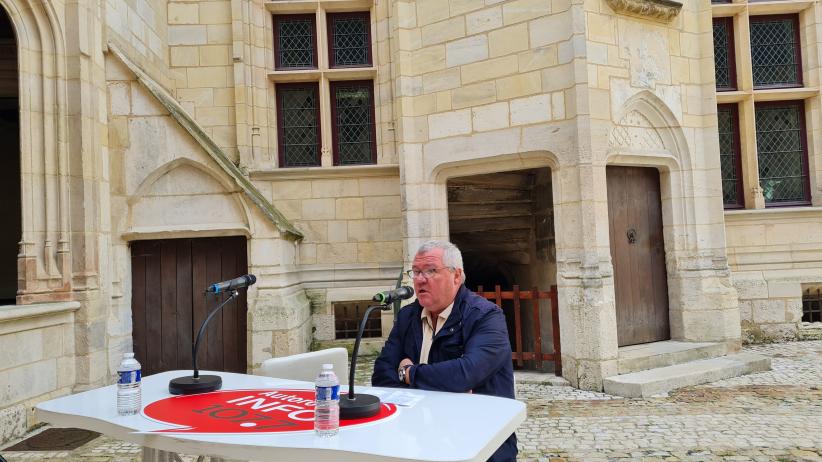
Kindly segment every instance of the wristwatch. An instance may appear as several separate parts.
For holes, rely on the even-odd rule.
[[[405,383],[406,383],[406,377],[408,373],[408,369],[413,365],[410,364],[406,364],[405,366],[401,366],[398,370],[398,378],[400,382]]]

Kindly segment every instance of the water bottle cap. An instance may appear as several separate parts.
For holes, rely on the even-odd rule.
[[[323,370],[332,370],[333,368],[333,364],[323,364],[322,367]]]
[[[124,358],[130,359],[134,358],[134,353],[132,352],[127,352],[129,353],[124,353]]]

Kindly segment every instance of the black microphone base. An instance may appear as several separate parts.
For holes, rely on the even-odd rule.
[[[380,410],[380,399],[376,396],[361,393],[357,393],[352,400],[348,395],[341,395],[339,404],[340,408],[340,418],[346,420],[370,417],[378,414]]]
[[[185,395],[203,393],[219,390],[222,386],[222,382],[221,377],[214,375],[201,375],[196,378],[192,376],[180,377],[173,379],[169,382],[169,392],[174,395]]]

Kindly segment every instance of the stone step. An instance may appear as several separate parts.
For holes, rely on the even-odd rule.
[[[671,341],[658,342],[620,347],[618,354],[618,374],[624,374],[684,363],[695,360],[719,357],[736,351],[728,351],[728,344],[714,342],[706,343]]]
[[[681,387],[702,384],[751,373],[770,370],[771,358],[751,353],[739,353],[716,358],[698,360],[680,364],[609,377],[604,380],[604,391],[609,394],[627,397],[648,397],[666,392]]]

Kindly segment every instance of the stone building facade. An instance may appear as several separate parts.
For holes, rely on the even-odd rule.
[[[18,436],[37,421],[31,408],[41,400],[110,383],[123,352],[134,349],[149,371],[186,367],[192,329],[214,299],[198,300],[205,284],[250,272],[259,280],[211,335],[231,353],[208,352],[209,361],[254,373],[266,358],[307,351],[313,343],[338,339],[343,310],[395,284],[422,240],[451,238],[465,250],[469,284],[557,288],[563,376],[579,388],[602,390],[604,379],[617,374],[620,347],[650,341],[710,342],[723,353],[736,351],[744,336],[759,340],[796,338],[822,279],[822,117],[819,96],[822,10],[816,1],[794,0],[767,3],[645,0],[181,0],[0,0],[4,16],[0,22],[0,125],[12,162],[3,179],[8,226],[2,235],[0,331],[0,442]],[[794,36],[791,63],[774,62],[769,53],[778,34]],[[780,66],[787,76],[761,78],[762,69]],[[632,299],[653,311],[624,311]],[[633,244],[647,249],[640,260],[631,260]],[[391,329],[391,313],[383,314],[380,332]]]

